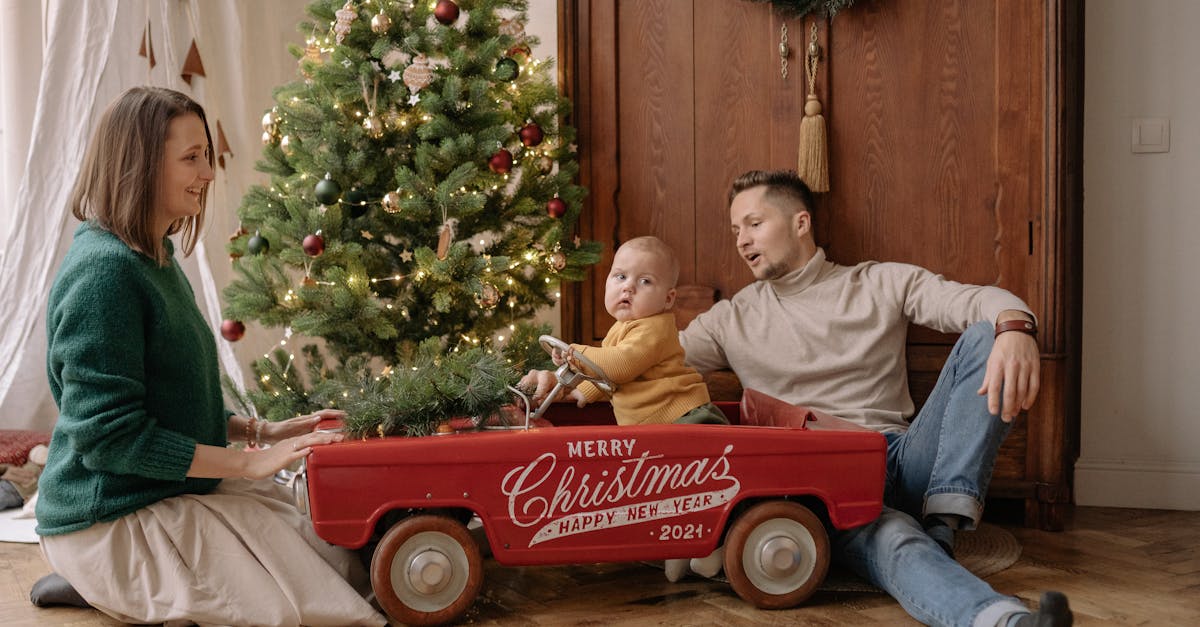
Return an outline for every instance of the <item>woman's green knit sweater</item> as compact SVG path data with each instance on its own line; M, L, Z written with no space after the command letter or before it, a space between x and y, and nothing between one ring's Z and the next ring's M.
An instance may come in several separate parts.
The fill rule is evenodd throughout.
M48 305L48 373L51 390L60 412L53 433L47 465L40 479L36 511L40 535L64 534L118 518L163 499L186 493L212 492L219 480L186 478L197 443L226 447L228 414L223 408L215 339L197 307L188 281L174 258L170 241L171 264L161 268L151 259L130 249L117 237L92 223L81 224L53 284Z

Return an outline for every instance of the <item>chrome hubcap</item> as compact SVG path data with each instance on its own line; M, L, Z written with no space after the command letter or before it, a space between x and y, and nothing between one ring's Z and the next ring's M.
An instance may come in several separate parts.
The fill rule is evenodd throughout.
M413 589L423 594L434 594L440 591L448 585L452 577L452 566L450 560L440 552L432 550L426 550L413 557L408 569L408 577Z
M772 577L783 577L792 573L799 567L801 560L800 548L793 538L785 536L775 536L762 544L759 557L762 573Z

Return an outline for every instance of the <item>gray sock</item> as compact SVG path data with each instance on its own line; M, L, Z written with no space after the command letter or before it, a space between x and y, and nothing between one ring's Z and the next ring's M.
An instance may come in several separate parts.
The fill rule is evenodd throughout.
M0 510L4 510L23 506L24 500L12 482L7 480L0 480Z
M30 600L35 606L42 607L58 606L91 607L88 603L74 588L66 579L55 573L51 573L38 580L34 585L30 594Z

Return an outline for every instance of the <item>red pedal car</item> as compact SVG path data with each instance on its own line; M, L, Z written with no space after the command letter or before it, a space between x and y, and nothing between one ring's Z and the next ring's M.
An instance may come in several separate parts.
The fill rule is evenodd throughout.
M466 525L473 519L480 521L492 555L502 565L550 565L704 557L725 544L724 571L736 594L759 608L790 608L806 600L824 579L830 559L827 528L848 529L874 520L881 512L885 465L885 441L881 435L832 416L794 406L749 389L740 403L717 403L734 425L672 425L616 426L610 407L600 404L580 409L569 403L545 403L519 426L481 427L468 419L447 435L350 440L313 449L295 483L297 502L309 513L317 535L331 543L355 550L377 540L369 570L378 602L393 619L410 624L440 624L457 619L472 605L483 583L482 551ZM573 385L580 377L604 383L603 372L588 363L591 377L564 365L558 371L560 385Z

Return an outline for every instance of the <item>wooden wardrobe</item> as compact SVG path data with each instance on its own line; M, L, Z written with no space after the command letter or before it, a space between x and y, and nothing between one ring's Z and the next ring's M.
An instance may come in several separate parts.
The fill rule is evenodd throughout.
M606 255L589 280L564 291L563 334L572 340L599 343L612 321L603 308L603 278L616 245L633 236L654 233L681 255L681 284L700 286L727 298L754 279L735 252L726 206L729 183L746 169L796 168L799 124L807 91L804 57L815 22L822 52L815 86L824 108L829 141L831 190L819 196L815 217L817 240L832 260L848 265L867 259L915 263L963 283L999 285L1026 299L1039 318L1043 386L1036 406L1020 417L997 462L991 497L1024 499L1027 525L1058 530L1071 499L1071 474L1078 451L1081 256L1082 6L1077 0L860 0L830 21L787 17L768 3L743 0L559 0L560 85L574 102L582 183L590 190L580 235L603 242ZM955 338L913 326L908 343L910 386L918 406L928 393Z

